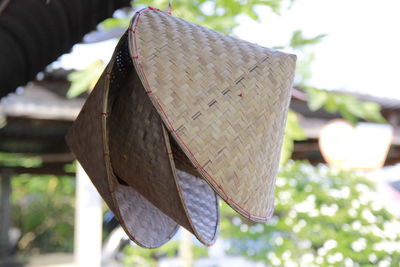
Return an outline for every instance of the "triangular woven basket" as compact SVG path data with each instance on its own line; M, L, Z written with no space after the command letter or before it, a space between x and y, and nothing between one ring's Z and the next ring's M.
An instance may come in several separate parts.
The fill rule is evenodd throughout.
M203 244L211 245L217 237L219 219L218 202L214 191L239 213L254 221L265 221L273 214L274 200L274 188L295 66L296 57L237 39L191 23L154 8L147 8L136 13L128 32L122 37L110 62L69 133L67 140L72 150L110 208L117 216L127 232L134 241L145 247L156 247L171 239L179 224L192 232Z

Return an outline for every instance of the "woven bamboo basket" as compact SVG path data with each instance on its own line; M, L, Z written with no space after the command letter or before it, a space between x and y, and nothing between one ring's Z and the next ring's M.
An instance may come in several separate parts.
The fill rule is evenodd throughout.
M111 60L66 138L71 149L84 168L111 210L115 213L132 240L145 247L157 247L170 240L179 224L192 232L203 244L210 245L215 241L218 231L219 215L217 194L240 214L254 221L264 222L273 214L275 177L278 169L281 146L295 68L296 56L266 48L222 34L175 17L158 9L146 8L136 14L127 32L121 39Z

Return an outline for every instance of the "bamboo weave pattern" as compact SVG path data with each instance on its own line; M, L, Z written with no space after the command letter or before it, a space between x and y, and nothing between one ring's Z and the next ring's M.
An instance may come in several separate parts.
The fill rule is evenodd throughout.
M152 8L147 8L136 13L126 34L122 37L108 66L87 101L67 137L69 146L110 208L116 215L130 238L142 246L152 248L162 245L174 235L179 224L189 230L205 245L211 245L215 240L218 232L219 214L217 194L239 213L254 221L266 221L273 214L275 182L294 73L296 57L228 36L172 16L168 13Z

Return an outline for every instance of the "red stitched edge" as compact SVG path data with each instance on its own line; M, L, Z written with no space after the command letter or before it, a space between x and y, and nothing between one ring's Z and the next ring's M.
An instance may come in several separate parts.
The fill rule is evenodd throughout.
M265 221L272 216L273 212L274 212L274 208L272 208L266 216L262 216L256 215L246 210L228 196L223 189L209 173L203 168L194 155L185 143L177 133L167 115L165 112L163 107L157 96L154 93L150 94L150 98L153 98L159 107L167 121L167 124L174 134L185 147L190 154L196 166L195 167L200 169L220 190L219 191L226 197L222 197L229 203L230 202L234 204L241 212L244 216L250 219L257 219ZM139 69L143 75L148 88L152 88L151 87L147 79L146 74L140 62L136 37L136 28L139 22L141 14L150 10L161 12L165 13L170 15L170 13L151 7L147 7L149 8L137 12L137 18L133 26L131 27L135 30L131 30L134 38L134 47L135 57L133 57ZM274 198L272 206L274 207Z

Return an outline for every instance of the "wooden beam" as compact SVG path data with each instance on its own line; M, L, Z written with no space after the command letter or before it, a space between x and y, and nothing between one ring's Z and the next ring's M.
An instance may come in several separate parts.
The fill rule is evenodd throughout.
M42 160L43 163L70 163L74 161L75 159L75 157L70 153L60 153L54 154L41 154L40 156Z

